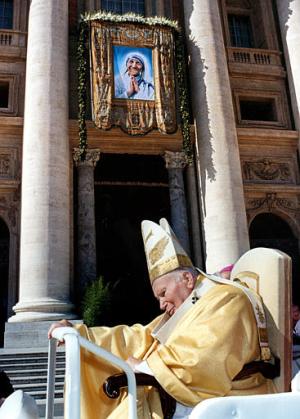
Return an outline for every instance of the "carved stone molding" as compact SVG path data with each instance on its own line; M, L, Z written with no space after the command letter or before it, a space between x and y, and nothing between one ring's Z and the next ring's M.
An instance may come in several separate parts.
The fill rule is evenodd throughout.
M99 149L88 149L86 152L85 159L81 161L81 153L79 149L80 148L74 148L73 151L73 159L77 167L80 166L86 166L95 167L100 158L100 154L101 154Z
M186 167L187 163L186 156L184 152L177 152L165 151L164 156L163 156L165 160L167 169L183 169Z
M18 152L17 148L7 147L1 147L0 150L0 180L3 179L7 179L11 180L15 179L20 178L20 167L18 157Z
M10 176L10 155L6 154L2 154L1 156L0 154L0 177L9 178Z
M244 180L247 181L260 181L282 183L295 183L295 182L290 166L288 162L276 161L266 158L263 159L254 161L254 160L243 161L242 165Z
M288 196L279 196L277 192L270 192L261 197L250 197L246 199L246 207L248 215L253 215L253 213L258 213L263 211L270 212L275 212L277 211L288 214L290 217L299 223L300 221L300 195Z

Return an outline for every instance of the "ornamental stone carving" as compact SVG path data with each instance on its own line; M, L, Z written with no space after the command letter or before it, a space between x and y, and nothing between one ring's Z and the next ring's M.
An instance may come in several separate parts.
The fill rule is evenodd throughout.
M168 169L183 169L187 166L187 161L186 156L184 152L177 152L165 151L164 156L165 161L167 170Z
M73 159L74 161L76 166L88 166L95 167L100 158L100 150L98 149L88 149L86 152L84 160L81 160L81 152L79 148L74 148L73 153Z
M20 167L18 157L18 152L17 148L13 147L1 147L0 150L0 179L13 179L20 178Z
M295 183L290 168L289 164L286 162L274 161L265 157L264 159L257 161L245 161L242 163L244 180L251 181L256 180L268 182L287 183Z
M3 154L1 155L0 156L0 177L9 177L10 173L10 156L7 154Z
M261 197L251 198L246 199L246 206L248 214L255 213L263 211L274 212L278 211L283 212L291 216L291 218L295 218L300 221L300 196L278 196L278 192L270 192Z

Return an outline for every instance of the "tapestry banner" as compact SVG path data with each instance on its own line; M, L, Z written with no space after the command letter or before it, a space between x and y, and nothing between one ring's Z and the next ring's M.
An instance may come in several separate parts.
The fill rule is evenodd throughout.
M174 47L173 30L169 27L131 23L114 23L94 20L90 22L91 68L93 118L97 128L106 129L118 126L130 135L143 135L153 129L157 129L166 134L175 132L177 128L176 119L174 68Z

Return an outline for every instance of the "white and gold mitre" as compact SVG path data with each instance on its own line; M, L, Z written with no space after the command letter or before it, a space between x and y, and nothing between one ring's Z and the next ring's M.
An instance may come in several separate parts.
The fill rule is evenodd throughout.
M166 219L161 219L159 224L146 220L143 221L141 226L148 269L151 284L159 277L176 269L182 267L189 267L193 266L192 262L178 241Z

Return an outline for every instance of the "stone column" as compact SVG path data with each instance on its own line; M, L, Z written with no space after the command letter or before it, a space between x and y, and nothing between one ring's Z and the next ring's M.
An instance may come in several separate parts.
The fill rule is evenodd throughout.
M227 264L235 262L243 253L249 249L249 242L247 225L238 145L231 93L218 0L187 0L183 2L187 44L190 60L191 91L196 135L197 168L199 175L199 189L201 194L202 214L206 260L206 271L212 272Z
M94 180L94 169L100 157L100 150L96 149L92 149L87 151L85 156L85 160L81 160L79 149L75 149L73 155L74 160L77 167L78 177L78 214L77 247L78 251L77 260L77 267L79 282L79 292L82 293L88 283L96 279L96 237L95 214Z
M174 231L185 251L190 255L190 249L187 214L185 193L183 175L183 170L186 165L186 160L184 152L175 152L165 151L164 158L166 163L166 167L168 171L169 183L169 189L171 209L171 224Z
M25 322L76 317L71 314L73 306L69 301L70 283L70 163L68 131L68 0L31 0L29 17L26 79L23 147L21 227L19 301L14 308L16 315L10 318L8 322Z
M294 1L286 0L277 0L278 17L279 19L281 33L286 65L291 97L292 106L294 115L295 123L298 130L300 130L300 51L299 47L300 43L300 4L299 0Z
M189 210L191 225L191 234L190 234L192 245L193 251L193 255L192 259L194 264L199 268L204 269L203 253L202 246L202 235L201 220L199 208L197 189L197 175L195 169L194 164L189 164L186 169L186 185L187 197L189 204Z

